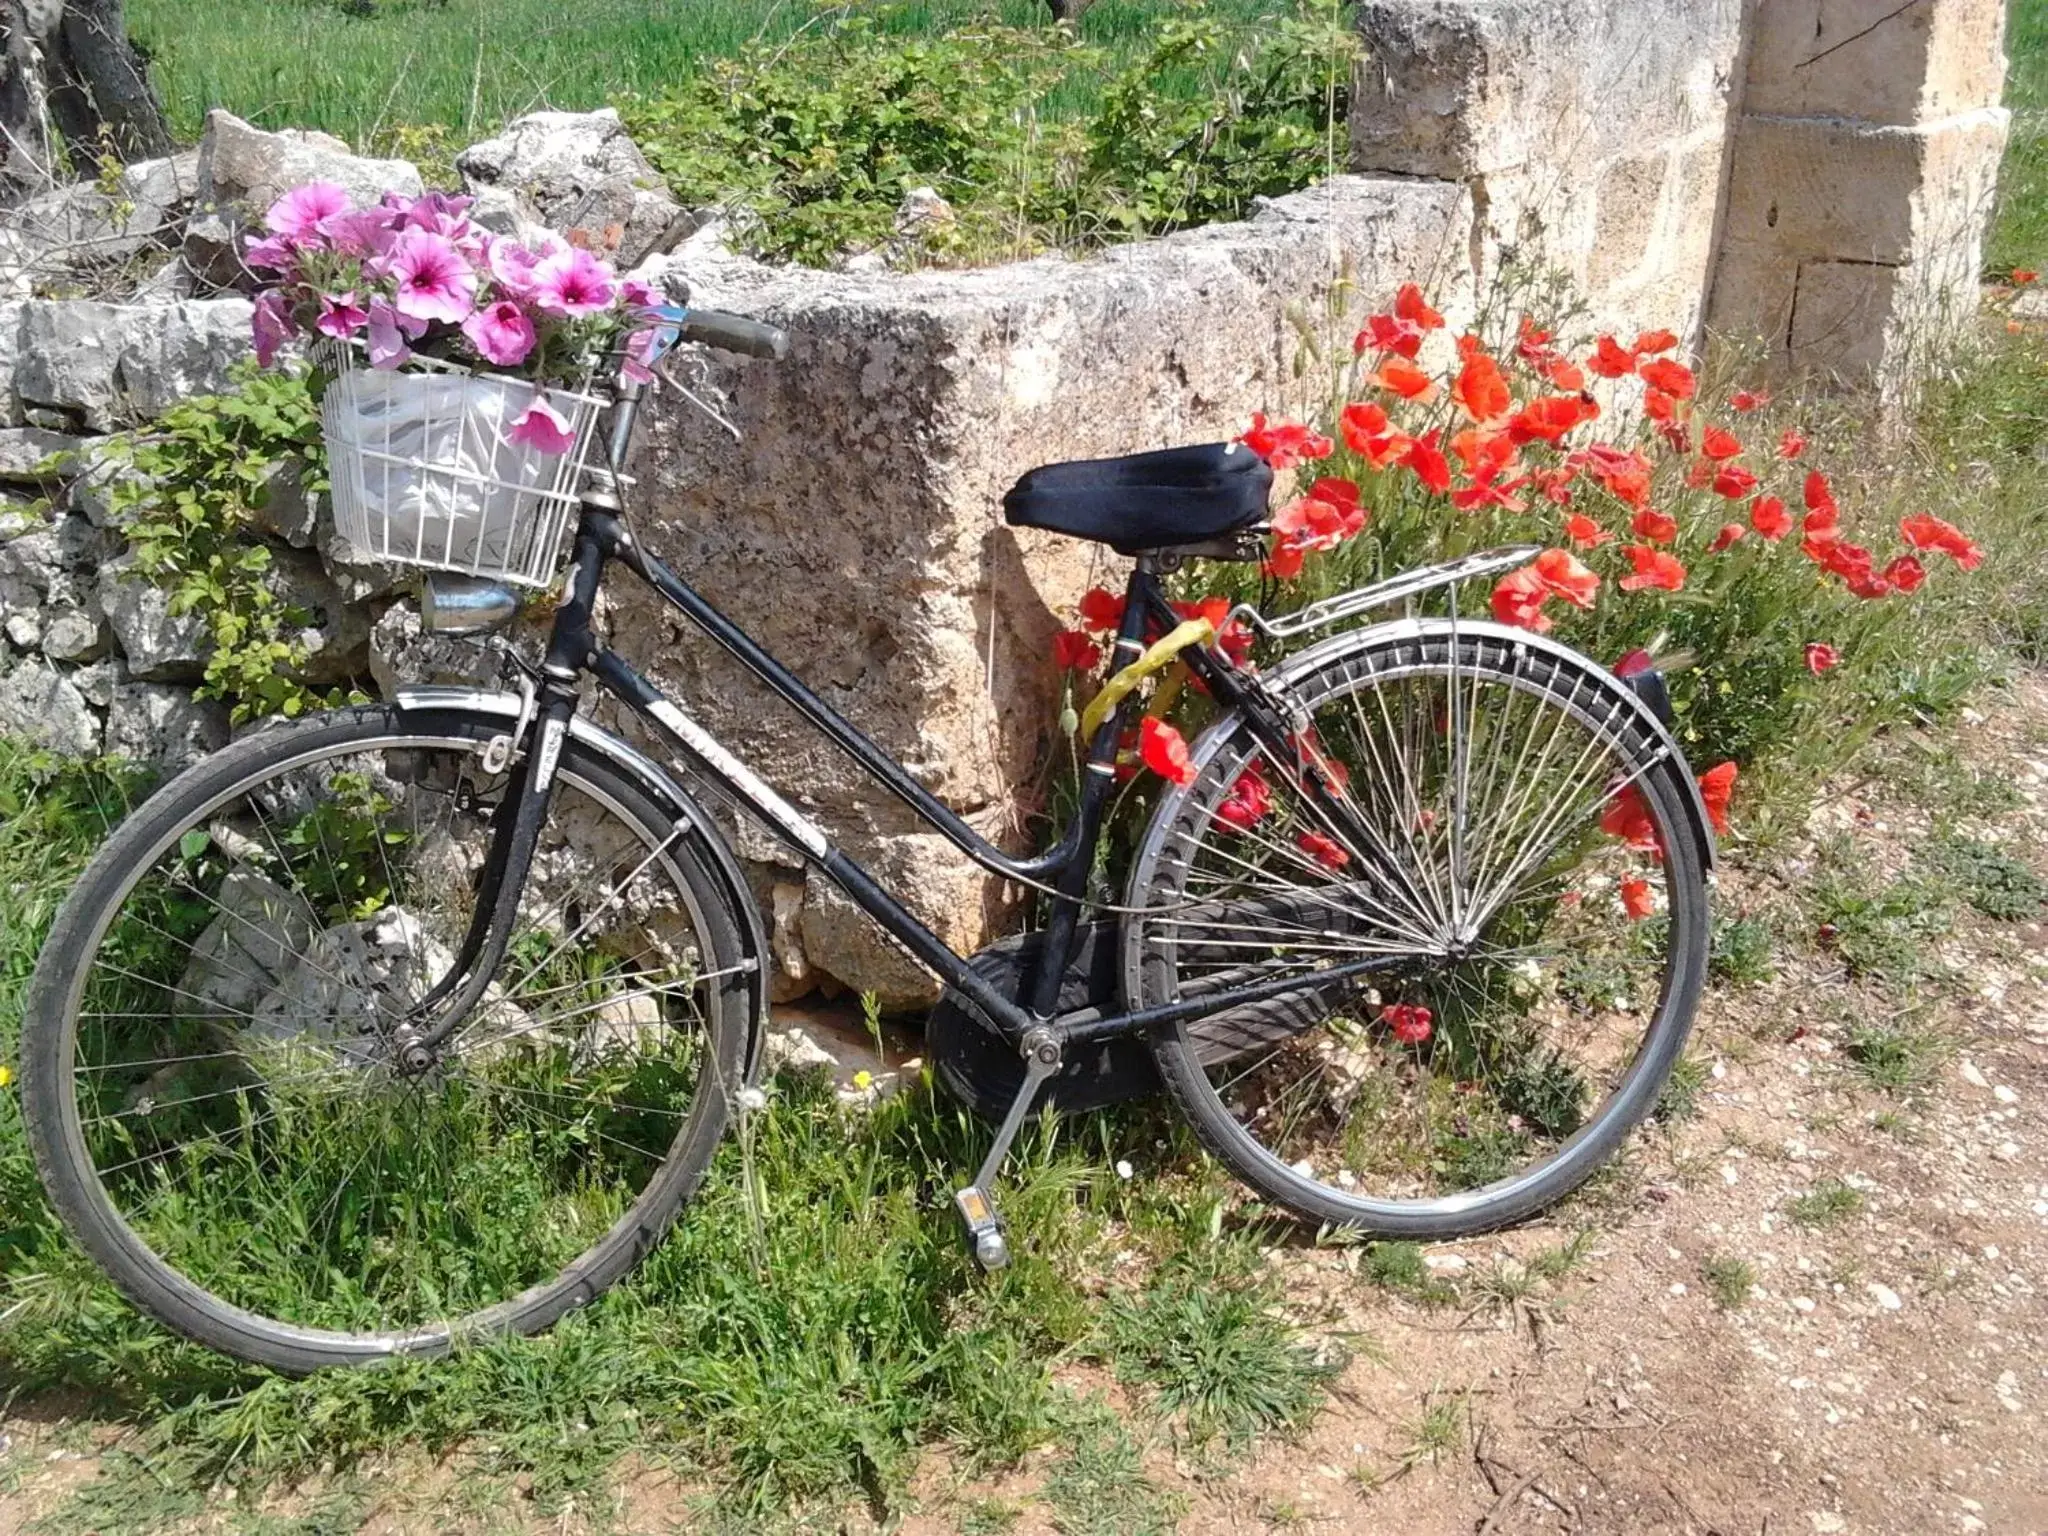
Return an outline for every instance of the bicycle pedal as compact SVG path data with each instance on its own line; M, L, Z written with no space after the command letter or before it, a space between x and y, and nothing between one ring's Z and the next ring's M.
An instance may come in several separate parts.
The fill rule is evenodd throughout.
M970 1185L956 1192L954 1203L964 1226L975 1258L984 1270L992 1272L1007 1267L1010 1261L1010 1251L1000 1217L989 1195L979 1185Z

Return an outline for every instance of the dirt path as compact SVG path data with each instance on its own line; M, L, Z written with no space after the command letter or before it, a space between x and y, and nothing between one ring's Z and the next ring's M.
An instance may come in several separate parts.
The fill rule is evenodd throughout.
M1357 1350L1327 1407L1299 1441L1269 1440L1239 1460L1188 1450L1156 1435L1144 1459L1162 1528L1187 1532L1612 1533L2041 1533L2048 1525L2048 929L2040 920L1996 922L1972 912L1845 916L1836 931L1820 931L1816 891L1895 892L1958 834L2048 874L2048 677L2035 675L1934 737L1891 742L1867 776L1828 795L1807 833L1723 879L1722 914L1767 922L1777 936L1774 977L1715 988L1699 1022L1692 1112L1643 1133L1622 1162L1543 1225L1405 1258L1340 1246L1274 1251L1298 1319L1313 1332L1350 1336ZM1050 1450L997 1483L955 1483L935 1457L902 1532L1093 1532L1044 1496ZM0 1488L0 1532L19 1530L90 1476L104 1445L71 1426L0 1419L21 1472ZM627 1477L609 1529L703 1530L671 1484ZM369 1530L448 1529L425 1485L450 1474L393 1470ZM1850 977L1845 955L1895 973L1890 980ZM841 1514L814 1529L870 1529L865 1516ZM498 1516L468 1512L463 1528L505 1529Z

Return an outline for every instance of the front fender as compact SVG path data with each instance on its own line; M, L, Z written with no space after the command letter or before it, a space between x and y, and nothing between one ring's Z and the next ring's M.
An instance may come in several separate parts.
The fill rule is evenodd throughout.
M662 766L622 739L578 714L571 721L571 738L637 781L690 828L695 848L718 880L740 929L754 967L749 984L750 1031L744 1055L746 1083L755 1081L767 1025L770 948L761 912L734 854L714 819ZM479 711L516 722L523 710L521 696L507 691L437 685L399 688L393 703L402 714L432 711Z

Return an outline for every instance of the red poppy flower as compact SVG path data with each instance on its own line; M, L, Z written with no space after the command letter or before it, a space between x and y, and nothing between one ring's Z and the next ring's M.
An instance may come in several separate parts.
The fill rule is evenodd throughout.
M1750 515L1751 526L1760 537L1773 543L1780 539L1792 528L1792 519L1781 499L1767 494L1758 496L1751 502Z
M1691 399L1696 387L1696 378L1690 369L1670 359L1654 358L1641 364L1637 371L1649 386L1678 400Z
M1553 626L1541 609L1551 595L1551 589L1531 565L1519 568L1502 577L1491 594L1491 607L1496 620L1503 624L1527 629L1536 633L1546 633Z
M1717 471L1714 461L1702 457L1691 462L1688 466L1685 482L1687 488L1697 490L1706 488L1714 482Z
M1902 555L1897 557L1883 569L1882 575L1895 589L1904 594L1910 594L1918 589L1926 580L1926 571L1922 562L1912 555Z
M1678 402L1677 397L1653 387L1646 390L1644 399L1645 413L1651 421L1668 426L1676 423ZM1682 445L1678 451L1685 451Z
M1098 632L1115 631L1121 626L1125 610L1125 598L1096 586L1084 594L1079 603L1079 617L1084 628Z
M1520 478L1510 481L1502 481L1498 475L1489 474L1476 479L1469 485L1454 492L1452 496L1452 504L1458 511L1469 512L1484 508L1493 508L1512 513L1518 513L1525 510L1526 503L1514 494L1526 481Z
M1057 669L1092 672L1100 663L1102 654L1100 647L1084 632L1077 630L1062 630L1055 634L1053 644L1053 658Z
M1398 289L1394 307L1395 316L1425 331L1441 328L1445 324L1444 317L1429 305L1417 283L1405 283Z
M1255 763L1239 775L1230 793L1216 808L1215 819L1240 832L1248 831L1264 819L1270 809L1272 791Z
M1734 463L1724 463L1712 481L1712 488L1720 495L1731 500L1740 500L1748 497L1758 484L1758 477L1750 471Z
M1239 439L1277 470L1290 468L1304 461L1327 457L1335 449L1331 440L1314 432L1303 424L1283 421L1269 424L1263 413L1253 413L1251 427Z
M1410 360L1417 356L1423 341L1423 332L1418 326L1392 315L1374 314L1369 316L1354 340L1354 351L1358 356L1370 352L1390 353Z
M1743 538L1746 531L1741 523L1730 522L1723 525L1708 548L1708 553L1721 553Z
M1603 335L1598 338L1594 352L1587 360L1587 366L1598 376L1611 379L1629 376L1635 372L1638 359L1633 351L1621 347L1612 335Z
M1549 593L1582 609L1590 609L1594 604L1601 578L1566 550L1551 548L1540 553L1530 565Z
M1422 1044L1430 1038L1434 1017L1427 1007L1415 1004L1397 1003L1383 1007L1380 1016L1395 1038L1402 1043L1412 1045Z
M1297 834L1295 841L1300 848L1326 869L1339 872L1350 863L1350 853L1332 839L1318 832L1307 831Z
M1458 432L1451 440L1451 449L1463 465L1468 476L1475 479L1507 473L1514 466L1517 458L1516 443L1509 434L1487 431L1474 427Z
M1804 648L1805 665L1810 672L1817 676L1837 666L1841 660L1839 651L1831 645L1817 642L1807 642Z
M1902 520L1900 530L1906 541L1916 549L1948 553L1964 570L1973 570L1982 563L1982 551L1955 526L1929 513L1924 512Z
M1573 501L1568 488L1578 475L1577 469L1567 464L1541 467L1531 472L1530 480L1547 500L1561 507L1569 507Z
M1594 520L1582 514L1575 513L1565 519L1564 531L1569 539L1581 549L1593 549L1610 540L1614 536Z
M1441 432L1433 431L1426 436L1412 440L1402 463L1414 472L1425 488L1436 494L1448 493L1452 481L1450 464L1436 443Z
M1569 359L1560 356L1553 359L1543 366L1540 371L1553 388L1570 393L1579 394L1586 390L1587 382L1584 370ZM1598 415L1598 405L1587 399L1586 404L1591 415Z
M1744 450L1740 440L1731 433L1719 427L1708 427L1701 436L1701 450L1709 459L1724 460L1739 456Z
M1610 669L1615 676L1626 679L1653 670L1654 659L1649 651L1636 647L1624 654Z
M1403 458L1412 442L1408 435L1393 429L1383 408L1373 402L1347 404L1340 416L1340 430L1348 447L1365 459L1376 470L1383 470Z
M1845 579L1851 594L1862 600L1878 600L1891 596L1894 590L1888 580L1880 574L1873 572L1865 572Z
M1535 366L1542 366L1556 356L1552 343L1554 338L1552 332L1537 328L1531 316L1525 314L1520 318L1517 343L1517 354L1522 360Z
M2010 273L2010 280L2016 285L2026 285L2031 284L2037 280L2039 274L2036 270L2023 268L2013 268Z
M1293 543L1283 535L1276 535L1267 557L1261 564L1262 574L1277 580L1291 580L1300 575L1305 563L1307 549Z
M1367 522L1367 513L1358 505L1358 488L1348 480L1325 478L1314 483L1308 495L1290 503L1274 515L1273 526L1289 543L1304 549L1327 550L1360 533Z
M1730 408L1739 413L1750 413L1762 408L1770 403L1771 396L1765 391L1736 390L1730 397L1729 402Z
M1652 465L1643 454L1624 451L1607 444L1594 444L1571 455L1566 467L1583 470L1625 505L1636 507L1646 504L1651 483Z
M1505 377L1496 362L1484 353L1475 350L1467 356L1452 389L1452 401L1475 422L1490 423L1506 415L1512 405L1511 393Z
M1619 585L1625 592L1652 588L1674 591L1681 589L1686 579L1686 568L1676 557L1664 551L1641 545L1631 545L1624 550L1633 567L1632 573L1620 579Z
M1698 783L1702 799L1710 821L1716 832L1725 836L1729 832L1728 814L1734 784L1738 776L1737 765L1732 761L1724 761L1698 777Z
M1798 458L1804 451L1807 445L1807 438L1796 428L1786 428L1781 437L1778 451L1780 457L1788 461Z
M1142 720L1140 728L1139 756L1145 767L1176 785L1187 785L1197 776L1187 745L1180 732L1170 724L1148 715Z
M1658 831L1640 791L1632 783L1622 788L1609 802L1603 812L1600 823L1602 831L1621 840L1630 847L1661 857Z
M1519 442L1539 441L1555 444L1582 422L1593 419L1598 408L1574 393L1541 397L1532 401L1508 420L1508 432L1513 440Z
M1298 763L1304 773L1312 770L1323 778L1334 793L1341 794L1348 792L1350 780L1350 771L1341 760L1329 754L1312 727L1305 732L1290 734L1287 742L1296 755Z
M1803 489L1804 505L1810 513L1824 515L1824 527L1832 528L1840 513L1828 480L1820 470L1813 470L1806 476ZM1812 519L1808 518L1808 533L1813 532Z
M1678 530L1675 519L1664 513L1646 507L1635 514L1631 522L1632 531L1639 537L1654 543L1667 543L1675 538Z
M1667 329L1658 329L1641 332L1636 339L1633 349L1638 355L1647 356L1673 349L1678 345L1679 339L1675 333Z
M1386 358L1372 376L1372 382L1381 388L1408 400L1427 401L1434 397L1437 387L1434 381L1414 363L1397 355Z
M1638 877L1629 877L1620 882L1620 895L1626 914L1631 920L1638 921L1648 918L1655 912L1654 897L1648 882Z

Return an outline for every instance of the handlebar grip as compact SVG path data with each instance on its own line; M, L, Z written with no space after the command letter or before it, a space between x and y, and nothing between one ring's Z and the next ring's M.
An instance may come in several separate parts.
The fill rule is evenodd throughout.
M707 309L691 309L681 328L681 338L732 353L780 361L786 357L789 345L789 335L780 328L733 314Z

